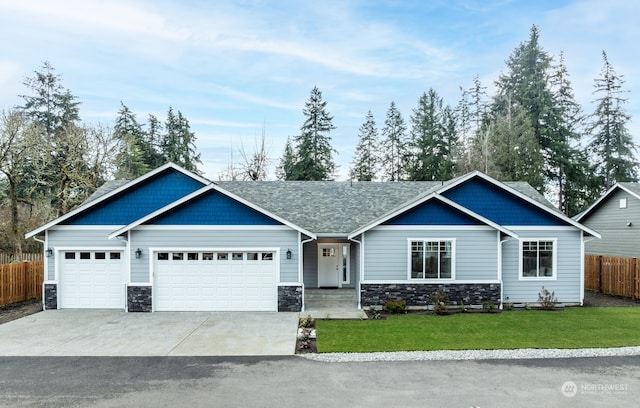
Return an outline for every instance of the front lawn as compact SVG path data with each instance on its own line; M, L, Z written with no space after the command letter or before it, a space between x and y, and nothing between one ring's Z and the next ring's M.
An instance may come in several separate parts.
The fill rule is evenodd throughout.
M499 314L487 313L457 314L444 316L432 315L393 315L384 320L320 320L316 322L318 352L366 352L389 351L541 348L589 348L635 346L640 345L640 308L586 308L574 307L559 311L530 310L526 311L505 311Z

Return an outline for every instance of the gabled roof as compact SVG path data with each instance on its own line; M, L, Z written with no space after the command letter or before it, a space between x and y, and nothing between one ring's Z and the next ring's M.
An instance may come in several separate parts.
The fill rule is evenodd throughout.
M221 181L216 184L261 207L321 236L327 235L347 237L348 233L422 193L441 186L442 182L359 182L313 181L239 181L233 182Z
M618 182L608 190L596 201L589 207L584 211L576 216L575 219L579 222L595 211L603 203L617 190L622 190L628 193L636 198L640 200L640 183L628 182Z
M130 230L172 210L211 191L216 191L257 211L314 239L317 237L314 233L298 226L285 219L262 208L224 189L217 185L212 183L163 207L131 223L111 233L107 238L112 239L123 234Z
M402 205L384 215L379 217L363 227L351 232L348 236L349 239L353 238L372 228L381 224L417 206L432 200L438 200L449 206L454 208L463 213L505 234L518 239L518 235L512 231L499 225L484 217L471 211L464 207L440 195L436 192L432 192L408 203Z
M487 175L477 170L455 180L455 182L447 184L437 191L440 194L475 177L479 177L492 184L507 191L528 202L547 213L597 238L602 238L599 233L583 225L564 214L549 203L528 184L519 182L515 183L507 183L498 181ZM535 195L530 192L535 192ZM537 196L538 198L533 198Z
M124 191L157 175L168 169L172 169L179 172L200 182L204 185L212 183L211 181L186 170L179 166L172 163L167 163L129 182L124 182L118 181L110 183L101 190L99 189L81 205L63 216L59 217L35 230L25 234L25 238L29 238L40 234L48 229L92 208Z

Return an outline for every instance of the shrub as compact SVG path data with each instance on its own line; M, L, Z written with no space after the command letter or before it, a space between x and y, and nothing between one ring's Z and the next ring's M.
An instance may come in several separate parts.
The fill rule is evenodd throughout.
M555 296L555 292L550 292L542 286L541 292L539 292L539 296L538 300L540 304L542 309L551 310L555 308L555 304L558 300Z
M493 312L496 310L496 305L493 301L489 300L488 300L484 302L483 301L482 309L483 307L483 311L488 313Z
M401 300L399 299L397 300L390 300L385 302L384 306L384 310L390 313L394 314L398 314L405 313L406 311L407 304L405 300Z
M305 318L301 318L299 321L299 327L307 328L310 327L314 327L315 325L315 319L310 315L309 315Z
M433 294L431 298L433 305L435 314L442 315L447 313L448 294L440 288L438 291Z

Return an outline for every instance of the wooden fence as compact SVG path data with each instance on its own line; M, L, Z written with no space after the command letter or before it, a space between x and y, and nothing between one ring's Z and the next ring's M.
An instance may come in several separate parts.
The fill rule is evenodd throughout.
M42 292L44 261L33 261L31 262L26 262L7 264L0 264L0 306L23 301L35 298L42 298Z
M640 263L637 258L627 258L593 255L585 255L585 289L597 291L608 294L632 298L633 299L640 299Z
M18 259L21 261L43 261L43 256L42 251L38 253L22 253ZM0 264L7 264L12 262L16 260L15 254L11 253L0 253Z

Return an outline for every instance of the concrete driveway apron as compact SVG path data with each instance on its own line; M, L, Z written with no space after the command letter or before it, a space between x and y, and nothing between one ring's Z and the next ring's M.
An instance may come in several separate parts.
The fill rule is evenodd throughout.
M299 313L255 312L173 312L131 313L109 310L79 310L67 309L45 311L0 325L0 355L5 356L181 356L288 355L294 354Z

